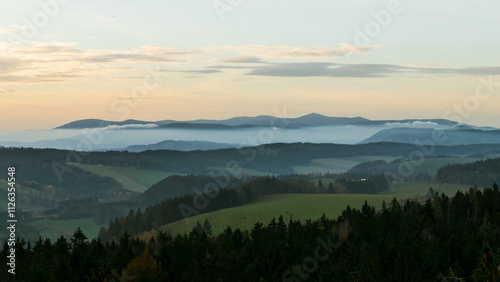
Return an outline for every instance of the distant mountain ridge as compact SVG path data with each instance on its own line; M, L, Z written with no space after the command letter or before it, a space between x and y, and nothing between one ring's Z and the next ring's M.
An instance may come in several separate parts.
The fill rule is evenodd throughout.
M183 151L206 150L214 150L219 149L236 148L240 146L233 144L221 143L202 141L182 141L170 140L166 140L158 143L147 145L135 145L129 146L124 149L125 151L134 152L141 152L149 150L174 150Z
M438 145L454 146L455 145L486 144L496 144L500 143L500 130L483 130L461 125L459 126L448 129L439 130L426 128L393 128L380 131L369 138L368 138L359 143L361 144L383 142L390 142L414 144L418 141L422 143L426 140L431 140Z
M118 122L116 121L109 121L98 119L85 119L81 120L77 120L55 128L56 129L74 129L97 128L101 128L106 127L112 125L123 126L121 125L142 124L140 125L153 123L155 122L150 122L130 119L123 121Z
M371 120L361 117L330 117L313 113L296 118L282 118L266 115L262 115L254 117L240 116L242 117L235 117L223 120L200 119L188 121L162 120L154 122L150 121L133 120L131 119L123 121L111 121L95 119L87 119L74 121L55 128L58 129L72 129L95 128L101 128L109 126L144 125L156 125L160 128L192 128L199 129L203 128L220 129L228 129L258 127L272 127L293 128L323 126L367 125L381 125L394 123L403 125L417 122L426 123L431 123L444 126L453 126L459 123L444 119L416 119L394 120Z

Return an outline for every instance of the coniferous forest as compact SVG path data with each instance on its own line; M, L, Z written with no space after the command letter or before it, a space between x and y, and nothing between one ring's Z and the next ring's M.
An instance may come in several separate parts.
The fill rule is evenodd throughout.
M61 237L55 242L40 238L34 244L18 239L15 246L16 258L16 281L242 281L492 281L498 281L500 272L500 192L496 183L491 188L483 189L472 188L467 192L458 192L452 197L436 194L424 202L410 201L399 202L395 199L378 210L366 203L360 210L347 207L337 219L324 217L303 222L278 215L271 222L255 224L252 230L243 230L226 228L222 234L214 236L209 222L198 223L190 233L175 236L162 232L153 232L149 239L134 237L127 231L115 240L89 239L80 229L76 230L70 240ZM14 277L7 272L9 247L5 241L1 257L0 281L9 281Z

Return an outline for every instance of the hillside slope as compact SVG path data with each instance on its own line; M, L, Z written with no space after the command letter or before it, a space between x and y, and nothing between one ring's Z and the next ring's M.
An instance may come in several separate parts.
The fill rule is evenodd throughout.
M479 130L467 129L445 130L439 130L423 128L393 128L383 130L364 140L360 144L383 142L392 142L414 144L418 142L422 143L431 141L436 145L444 145L448 146L478 144L496 144L500 143L500 130Z

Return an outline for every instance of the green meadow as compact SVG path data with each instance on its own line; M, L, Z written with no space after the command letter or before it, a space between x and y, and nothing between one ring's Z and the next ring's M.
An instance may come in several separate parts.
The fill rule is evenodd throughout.
M323 213L330 218L337 218L347 206L361 208L365 201L377 209L381 208L383 200L387 203L396 197L398 200L411 199L420 199L425 196L431 187L436 191L449 195L453 195L458 191L468 191L470 187L466 185L448 184L442 184L439 190L439 184L428 182L410 182L408 183L395 183L395 187L394 191L388 191L378 194L279 194L266 196L252 203L246 205L220 210L191 217L187 220L180 220L166 225L160 228L162 231L169 231L174 234L179 233L190 232L198 220L202 224L206 219L211 223L214 234L219 234L228 226L234 229L237 228L250 230L257 221L266 224L270 222L274 216L276 218L282 215L287 222L290 218L302 220L320 218ZM326 178L322 181L327 185Z
M369 162L379 160L383 160L389 163L398 158L397 157L386 156L354 156L356 157L338 158L328 158L312 159L311 162L305 165L292 167L297 174L322 173L341 173L346 172L355 166L364 162ZM435 174L438 169L449 164L460 164L473 162L481 159L478 158L448 157L442 158L426 158L422 160L413 160L409 162L413 167L417 167L425 171L430 174ZM389 164L388 169L397 171L399 163Z
M250 169L244 168L240 168L242 169L237 172L242 172L240 173L244 175L257 176L274 176L278 174L261 171ZM226 168L224 167L207 167L208 170L216 172L223 172L228 173Z
M428 192L431 187L435 192L443 193L447 195L454 195L458 191L467 191L472 187L469 185L453 184L445 183L441 184L430 182L402 182L394 184L394 191L384 191L379 194L390 194L398 197L417 198L425 196Z
M154 184L171 175L181 175L183 174L162 171L141 169L135 168L112 166L97 164L98 165L78 164L73 164L83 169L104 177L110 177L122 184L124 188L130 191L142 193Z
M211 223L214 234L219 234L228 226L234 229L237 228L251 230L256 222L260 222L266 224L270 222L274 216L277 219L281 214L287 223L290 218L301 220L314 219L321 217L323 213L330 218L336 218L348 205L352 207L361 208L365 201L370 205L380 208L383 201L390 202L394 197L394 195L373 195L339 194L278 194L266 196L255 202L242 206L220 210L191 217L187 220L181 220L165 225L159 229L174 233L190 232L198 220L202 224L206 219Z
M312 159L310 163L306 165L300 166L294 166L293 168L296 173L301 174L318 173L316 172L325 173L329 172L332 173L340 173L345 172L349 170L353 167L361 163L379 160L384 160L387 162L393 161L397 157L385 156L354 156L356 157L336 158L324 158Z

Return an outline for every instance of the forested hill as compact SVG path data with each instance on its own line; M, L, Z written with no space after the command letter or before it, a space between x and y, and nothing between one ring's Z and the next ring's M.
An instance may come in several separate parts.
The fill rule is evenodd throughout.
M0 169L7 172L7 167L15 167L18 184L26 188L22 190L23 196L18 198L22 203L43 204L59 202L67 198L76 198L89 197L102 199L106 201L117 200L130 197L135 194L123 188L123 185L118 182L114 179L109 177L103 177L77 167L65 165L67 161L76 161L75 156L82 158L76 152L51 149L37 149L5 148L0 147ZM6 180L7 174L1 174L0 179ZM63 174L61 179L58 175L57 169Z
M242 184L248 179L244 177L238 178L229 176L225 177L220 176L192 175L184 176L174 175L166 178L153 185L143 193L139 195L136 199L137 204L141 206L147 206L157 204L168 198L180 197L189 194L194 195L194 194L203 192L203 188L225 188L229 189Z
M113 238L117 238L127 230L133 236L160 226L198 214L209 212L231 207L239 206L253 201L264 195L272 194L291 193L325 193L325 190L319 188L308 181L300 180L281 180L274 177L261 177L247 182L235 188L231 189L226 188L217 190L221 186L218 180L211 179L203 184L210 184L201 187L197 194L188 194L181 196L167 199L158 204L148 207L145 212L139 211L131 211L128 216L113 221L106 230L101 230L99 237L104 241L108 241ZM182 181L181 178L173 177L168 181L164 181L157 183L155 189L162 190L168 189L169 182L178 181ZM199 180L198 176L190 179Z
M256 223L251 230L234 230L228 226L221 235L211 236L209 222L187 234L173 236L162 232L145 240L131 237L126 231L114 243L103 243L99 238L89 241L81 230L77 229L69 242L62 236L55 242L41 238L31 246L18 239L15 246L16 254L16 277L7 273L9 247L5 241L0 258L0 281L116 281L126 277L143 281L301 281L454 281L497 281L500 276L500 193L497 186L482 190L472 189L465 193L459 192L452 198L442 195L422 203L411 201L399 202L395 200L382 206L380 210L366 204L359 210L347 207L337 219L321 218L304 222L290 219L288 223L281 217L266 224Z
M482 187L486 187L493 182L500 183L500 157L495 159L488 159L466 164L462 164L448 165L439 169L436 175L436 180L443 183L451 183L471 185L476 185Z
M471 128L467 126L460 126L449 129L440 129L440 130L425 128L399 128L385 129L362 141L361 143L380 142L393 142L414 144L416 140L422 141L423 140L433 140L434 136L444 136L439 144L451 146L454 145L479 144L485 144L498 143L500 139L500 130L487 130Z
M308 164L312 159L321 158L338 158L356 156L409 156L412 152L431 151L433 155L454 155L465 156L500 150L500 144L467 145L461 146L435 146L423 148L411 144L389 143L374 143L354 145L301 143L286 144L282 143L276 143L236 149L224 149L205 151L192 151L186 152L166 150L148 151L137 153L132 153L121 151L95 152L89 153L50 149L10 148L0 147L0 167L6 167L10 165L23 166L25 171L32 170L45 174L40 168L54 171L53 164L64 164L70 162L89 164L98 164L159 170L177 173L207 174L210 167L217 167L238 166L270 173L285 174L294 174L293 166ZM58 169L64 171L64 167Z

